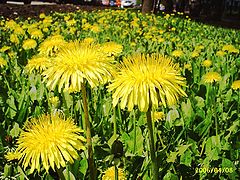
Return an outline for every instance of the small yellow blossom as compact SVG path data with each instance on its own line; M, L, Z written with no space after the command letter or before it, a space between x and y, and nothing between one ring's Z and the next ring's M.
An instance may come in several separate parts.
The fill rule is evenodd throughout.
M221 51L217 51L216 55L222 57L226 54L226 52L219 50Z
M181 57L183 55L183 51L181 50L175 50L172 52L172 56L177 57Z
M191 64L190 64L186 63L188 64L184 64L184 68L190 71L192 71L192 67Z
M59 98L56 96L52 97L50 97L49 100L52 105L52 106L57 107L59 103Z
M102 180L115 180L115 167L113 166L109 168L104 172L104 174L102 178ZM118 180L126 180L126 178L124 172L122 168L118 168Z
M219 73L215 72L210 72L206 73L203 77L203 81L206 83L211 83L216 82L221 80L221 77Z
M231 88L234 90L240 89L240 80L237 80L233 82Z
M207 59L202 62L202 66L207 67L205 68L210 68L208 67L212 66L212 61L208 59Z
M37 42L33 39L28 39L23 42L23 46L22 46L24 50L34 49L37 45Z
M237 49L232 45L224 45L222 49L222 51L226 51L230 53L239 53L239 50Z
M162 120L166 117L165 116L164 112L154 112L153 114L153 118L155 121Z
M195 58L199 56L199 52L197 51L193 51L191 55L192 58Z
M11 34L10 37L10 42L14 43L15 44L19 44L19 40L17 35L15 34Z
M7 62L4 58L0 57L0 67L2 67L6 65L7 63Z
M9 50L11 47L9 46L3 46L0 50L0 52L4 52Z

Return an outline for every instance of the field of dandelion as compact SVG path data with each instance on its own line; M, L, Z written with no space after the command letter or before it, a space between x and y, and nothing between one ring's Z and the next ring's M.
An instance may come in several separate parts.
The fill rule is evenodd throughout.
M219 28L195 22L181 13L156 15L144 15L139 12L123 10L104 10L89 12L80 11L73 13L54 13L50 15L40 14L39 19L20 19L10 20L0 17L0 141L0 179L140 179L222 179L239 179L240 165L240 119L239 115L240 97L240 58L239 54L240 44L240 35L239 30Z

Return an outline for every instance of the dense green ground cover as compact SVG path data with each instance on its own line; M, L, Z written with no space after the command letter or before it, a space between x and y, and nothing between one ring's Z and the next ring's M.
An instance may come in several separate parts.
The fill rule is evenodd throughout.
M45 178L52 179L58 175L51 169L48 174L42 165L40 169L30 174L31 164L24 169L22 162L13 157L7 156L17 148L17 141L24 128L24 123L43 114L49 114L59 111L67 118L71 117L81 129L85 129L82 91L69 87L66 91L58 88L62 82L56 82L56 88L52 85L46 86L47 82L43 81L51 59L55 57L65 43L78 40L84 45L95 44L94 47L104 52L117 64L127 57L137 53L148 54L159 54L172 59L173 62L179 66L181 76L185 77L186 85L183 89L188 97L180 97L177 104L165 107L161 104L152 112L154 139L160 179L212 179L239 179L240 165L240 133L239 129L240 83L240 71L240 59L239 55L240 43L240 34L238 30L224 29L206 25L195 22L181 14L164 14L160 16L150 15L143 15L139 12L134 12L122 10L104 10L106 11L82 12L63 14L57 13L47 16L40 14L40 20L30 19L25 20L20 18L15 20L0 19L0 135L0 172L3 179L14 177L21 179ZM114 171L106 173L106 170L114 165L119 168L119 176L129 179L152 179L150 152L149 134L147 128L146 113L140 111L137 105L131 111L117 104L114 108L112 93L107 88L111 80L102 80L107 83L94 87L90 83L86 84L92 139L94 150L94 161L97 168L97 179L105 178L110 175L114 175ZM89 177L87 158L87 150L80 150L78 158L61 169L65 177L72 179L83 179ZM116 156L115 150L119 151ZM39 160L40 166L43 161Z

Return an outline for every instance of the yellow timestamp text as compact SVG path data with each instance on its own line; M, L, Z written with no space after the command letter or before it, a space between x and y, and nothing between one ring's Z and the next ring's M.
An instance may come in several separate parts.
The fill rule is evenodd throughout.
M221 167L223 168L219 167L201 167L199 168L195 168L195 173L216 173L214 174L221 173L233 173L233 171L234 171L232 167Z

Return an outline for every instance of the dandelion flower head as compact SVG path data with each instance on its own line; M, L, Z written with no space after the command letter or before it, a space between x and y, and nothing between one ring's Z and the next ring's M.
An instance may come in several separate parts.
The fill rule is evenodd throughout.
M161 120L165 118L165 116L164 112L160 111L162 112L154 112L153 115L153 119L157 121L160 120Z
M164 106L169 105L175 104L180 96L186 96L186 93L182 90L181 86L185 86L185 79L181 76L177 66L173 64L171 60L165 57L158 55L137 55L126 58L119 66L119 70L116 74L112 82L108 87L110 91L113 91L113 105L115 106L120 101L121 101L120 105L123 110L126 106L130 112L136 104L141 111L146 112L151 104L153 108L157 108L160 104Z
M5 52L11 49L11 47L9 46L3 46L0 50L0 52Z
M78 150L85 150L85 147L82 142L85 142L85 138L81 134L83 131L76 125L75 125L73 120L69 118L65 118L59 113L43 115L38 118L34 118L26 122L24 129L21 133L19 138L17 142L18 145L17 152L21 153L21 156L19 160L25 170L29 165L30 169L30 173L33 173L36 168L39 172L42 166L48 173L50 167L54 170L56 168L65 167L67 162L73 163L75 159L79 158Z
M80 42L70 42L65 46L61 50L53 60L52 64L47 70L43 72L44 77L44 81L46 81L48 87L53 90L58 84L58 91L61 92L62 88L68 91L69 89L77 91L77 92L81 90L81 84L85 78L91 87L95 87L100 84L103 84L110 80L112 76L111 72L113 72L112 59L107 57L104 53L98 51L95 46L81 44Z
M40 72L42 72L42 71L47 69L47 66L48 68L51 64L51 60L49 58L42 56L34 56L33 58L29 60L27 66L26 64L27 71L28 69L30 73L34 70L36 70Z
M202 62L202 66L203 66L207 68L211 67L212 65L212 61L208 59L207 59Z
M104 172L104 174L102 178L102 180L115 180L115 167L113 166L109 168ZM126 180L126 178L122 168L118 168L118 179L121 180Z
M24 50L34 49L37 45L37 42L33 39L28 39L24 41L22 46Z
M0 67L2 67L6 65L7 63L7 62L4 58L0 57Z
M93 38L87 37L89 38L84 38L82 42L82 43L89 44L89 45L95 42L95 39Z
M240 80L237 80L233 82L231 88L234 90L240 89Z
M224 45L222 49L222 51L226 51L230 53L239 53L239 50L237 49L232 45Z
M219 73L215 72L210 72L206 73L203 77L203 81L206 83L210 83L217 82L221 80L221 77Z
M181 50L175 50L172 52L172 56L177 57L181 57L183 55L183 51Z
M39 49L38 48L39 54L41 54L47 56L51 56L49 57L56 55L56 54L62 46L63 47L66 43L66 42L62 36L60 35L54 35L50 37L49 37L44 41L40 44Z
M217 51L216 55L222 57L226 54L226 52L219 50L221 51Z
M121 53L123 49L123 46L114 42L105 42L107 43L103 43L100 48L100 52L101 50L102 52L107 54L109 56L113 55L117 55Z

